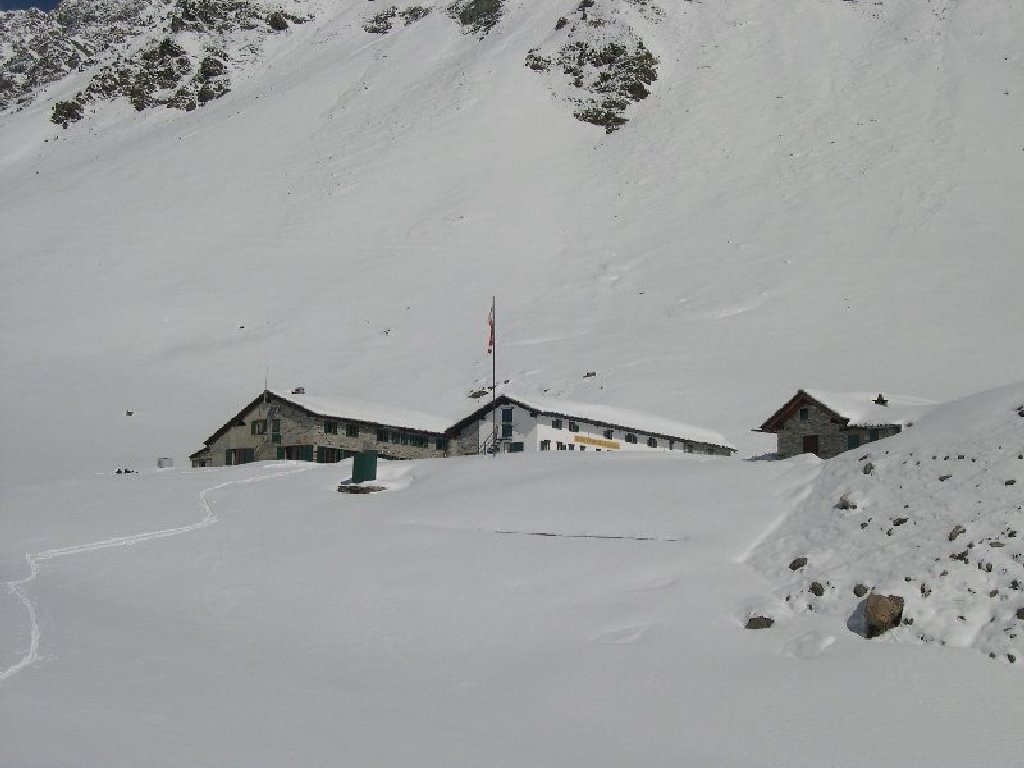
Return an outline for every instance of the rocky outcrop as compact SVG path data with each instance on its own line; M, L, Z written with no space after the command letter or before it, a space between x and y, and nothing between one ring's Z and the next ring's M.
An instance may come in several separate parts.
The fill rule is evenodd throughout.
M86 116L88 104L101 100L126 98L139 110L160 106L190 110L230 91L231 62L236 55L231 46L241 48L248 57L259 51L260 37L289 29L289 23L301 23L307 19L277 9L273 11L252 0L177 0L170 6L145 0L65 0L51 15L35 10L0 13L0 110L28 105L45 86L76 71L94 71L86 86L71 98L55 104L51 120L64 127Z
M653 2L630 0L624 6L611 3L606 0L583 0L568 14L557 19L553 34L555 43L530 49L525 60L526 66L539 73L557 73L566 79L558 84L551 81L557 92L568 86L566 97L574 106L574 116L579 120L603 127L607 133L612 133L627 123L626 113L629 106L650 96L650 87L657 79L658 60L628 22L628 10L655 18L661 13Z

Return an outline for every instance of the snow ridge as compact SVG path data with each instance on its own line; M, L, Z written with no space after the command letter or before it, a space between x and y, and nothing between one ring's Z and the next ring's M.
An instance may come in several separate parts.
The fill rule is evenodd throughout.
M273 474L223 482L203 490L199 495L199 501L204 513L202 519L192 524L106 539L94 542L47 550L25 556L29 566L29 575L23 579L7 582L8 591L14 594L25 607L28 613L31 627L29 648L20 660L0 672L0 682L4 682L35 663L40 659L39 651L41 632L35 607L24 588L38 576L41 561L113 547L128 546L147 541L175 536L208 527L219 521L208 499L209 494L229 486L246 484L309 471L310 466Z

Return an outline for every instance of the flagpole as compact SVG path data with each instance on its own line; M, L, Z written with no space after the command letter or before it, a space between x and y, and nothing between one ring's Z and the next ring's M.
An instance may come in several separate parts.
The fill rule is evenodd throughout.
M491 311L492 321L492 326L491 331L493 340L492 351L492 455L496 457L497 453L497 433L496 410L496 297L492 295L492 307Z

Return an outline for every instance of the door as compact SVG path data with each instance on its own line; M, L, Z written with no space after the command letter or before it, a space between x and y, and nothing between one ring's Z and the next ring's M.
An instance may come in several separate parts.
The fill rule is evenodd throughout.
M819 451L819 437L816 435L805 435L803 438L803 453L812 453L817 455Z

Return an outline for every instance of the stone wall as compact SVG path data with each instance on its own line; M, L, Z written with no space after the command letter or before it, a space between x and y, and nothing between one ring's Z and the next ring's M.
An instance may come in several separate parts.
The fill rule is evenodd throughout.
M452 436L449 446L449 455L471 455L479 453L481 448L479 434L480 433L479 420L473 420L462 428L457 434Z
M777 433L778 454L784 458L803 454L803 437L810 435L817 435L819 439L818 457L827 459L849 450L849 435L859 435L861 446L872 441L872 433L876 433L875 439L881 439L900 432L901 427L893 425L881 426L876 428L858 427L845 428L839 423L825 410L811 403L807 403L808 419L800 421L799 410L787 421Z
M317 457L317 448L334 448L342 451L342 458L363 450L376 450L382 458L405 459L444 457L447 451L437 448L437 440L443 435L412 430L400 430L369 423L313 416L285 403L273 399L269 405L259 403L239 418L237 424L227 429L209 448L210 466L224 466L227 450L253 449L255 461L278 459L283 447L312 446L314 462ZM252 435L251 422L267 418L267 430L265 434ZM426 438L426 447L410 444L408 440L412 436ZM325 422L337 424L337 433L326 432ZM378 429L387 431L387 440L378 440ZM345 428L350 425L354 426L359 434L348 435ZM280 431L275 433L272 428L275 419L280 421ZM280 435L279 442L274 434Z

